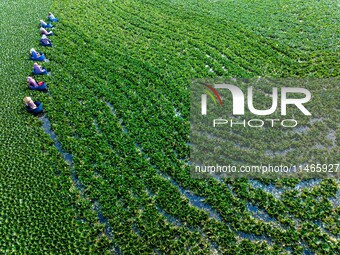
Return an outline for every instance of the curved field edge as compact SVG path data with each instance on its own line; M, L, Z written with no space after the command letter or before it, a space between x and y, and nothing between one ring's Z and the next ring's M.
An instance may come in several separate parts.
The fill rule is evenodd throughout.
M0 74L2 81L0 91L1 100L0 115L0 207L0 254L43 254L50 253L59 254L74 253L85 254L91 250L95 251L99 241L98 235L103 227L90 228L90 224L79 220L81 216L76 210L79 193L73 191L69 167L63 159L51 140L42 130L40 120L26 113L22 101L25 96L31 96L34 100L47 102L40 93L29 91L26 85L26 77L31 74L33 62L29 60L29 49L33 47L40 50L45 50L38 47L39 40L38 29L39 19L45 19L53 1L25 1L19 0L14 4L9 1L1 1L0 6L0 46L1 50L0 61ZM82 210L83 214L91 210Z
M312 189L292 190L284 185L296 186L299 180L282 180L275 183L279 187L283 185L282 200L244 180L220 182L211 179L208 183L190 179L186 162L188 158L188 88L191 77L242 76L264 75L268 72L279 77L296 76L303 77L307 76L318 77L339 76L338 70L337 49L320 41L317 45L319 52L318 61L303 48L281 45L270 35L260 35L238 24L235 17L228 21L227 25L233 24L232 36L225 39L230 46L227 50L221 40L212 40L212 35L224 36L224 25L219 26L217 20L202 11L207 5L207 1L199 1L202 6L190 5L191 9L175 1L81 1L60 1L54 3L53 8L61 19L57 36L54 40L55 48L51 55L51 68L56 71L50 79L52 100L46 96L48 113L52 126L65 150L73 155L76 174L85 187L84 208L90 208L93 200L101 206L102 214L108 221L119 251L130 254L143 253L215 253L230 254L259 253L270 254L312 252L319 254L338 252L339 218L339 207L332 204L339 188L335 180L325 180ZM274 219L270 222L249 213L249 207L254 205ZM194 200L203 199L206 206L199 206ZM244 41L245 47L238 46L238 41ZM113 246L109 243L103 250ZM298 211L303 206L305 213ZM258 47L259 40L264 47Z

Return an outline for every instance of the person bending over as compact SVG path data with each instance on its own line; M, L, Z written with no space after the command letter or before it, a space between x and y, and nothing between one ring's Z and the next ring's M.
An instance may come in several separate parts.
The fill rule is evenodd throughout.
M38 87L39 86L35 79L34 79L31 77L27 77L28 86L31 87Z
M27 77L28 86L31 87L36 87L41 86L45 83L42 81L38 82L34 79L31 77Z
M58 18L54 18L56 17L50 12L48 14L48 18L47 16L48 20L50 20L52 22L58 22Z
M40 42L40 45L50 47L52 47L52 42L48 39L46 35L42 35Z
M40 30L40 34L43 35L49 36L53 35L53 31L48 32L45 28L41 27Z
M47 73L47 70L41 66L40 66L36 63L34 63L33 68L34 73L36 74Z
M44 20L40 20L40 23L41 27L46 28L51 28L54 26L52 24L48 23L47 24Z
M31 50L30 48L30 53L31 57L35 59L40 57L42 55L33 48Z
M31 109L36 109L37 107L31 98L32 97L25 97L24 99L24 103L27 104L25 105Z

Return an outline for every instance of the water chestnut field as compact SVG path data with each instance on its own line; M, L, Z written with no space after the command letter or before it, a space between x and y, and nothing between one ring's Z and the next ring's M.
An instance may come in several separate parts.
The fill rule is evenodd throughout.
M340 2L335 0L237 0L82 0L14 1L1 0L0 5L0 215L0 254L230 254L234 255L261 254L316 254L333 255L340 254L340 183L337 178L225 179L220 178L196 179L190 176L190 88L192 79L226 77L321 78L340 79ZM272 162L288 164L293 161L299 164L310 161L340 164L340 84L317 84L309 87L314 97L309 107L314 116L302 118L300 128L293 131L236 129L228 138L229 161L255 164ZM29 60L29 48L44 52L49 61L41 64L50 70L50 75L37 78L48 83L48 93L27 90L26 79L32 72L33 61ZM60 21L53 24L52 48L39 46L39 19L45 19L50 10ZM27 113L22 101L25 95L43 103L44 114L36 117Z

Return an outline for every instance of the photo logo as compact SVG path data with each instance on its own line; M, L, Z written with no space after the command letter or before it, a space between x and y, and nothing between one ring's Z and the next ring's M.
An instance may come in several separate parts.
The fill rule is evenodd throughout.
M340 87L340 78L296 78L250 77L243 78L233 77L210 77L191 79L190 90L190 173L192 178L249 178L253 179L262 178L326 178L339 176L340 164L338 155L339 147L337 138L338 118L338 94Z
M241 89L235 85L223 84L215 84L213 88L210 84L200 83L204 85L209 89L205 89L206 94L201 94L201 114L206 116L207 112L207 94L210 96L216 105L216 100L210 91L214 93L219 101L219 102L222 107L222 100L219 94L215 89L227 89L231 92L232 96L233 106L233 115L244 115L245 109L245 96ZM311 115L311 113L305 108L303 104L307 103L311 99L311 95L310 91L304 88L284 87L281 90L281 98L280 102L281 106L281 115L287 115L287 105L294 105L305 115ZM248 87L247 94L247 103L249 111L253 114L263 116L273 114L276 110L278 106L278 89L274 87L272 90L272 104L270 109L263 110L259 110L254 107L253 100L253 86ZM301 98L288 98L289 93L297 93L302 94L305 96Z
M208 94L213 101L216 106L216 100L214 96L211 92L213 92L217 98L219 102L220 106L222 106L222 100L218 92L210 85L206 83L203 83L201 82L202 85L206 86L206 89L203 91ZM205 94L204 93L204 98L202 96L202 103L204 99L205 104L206 104L207 99L207 95Z

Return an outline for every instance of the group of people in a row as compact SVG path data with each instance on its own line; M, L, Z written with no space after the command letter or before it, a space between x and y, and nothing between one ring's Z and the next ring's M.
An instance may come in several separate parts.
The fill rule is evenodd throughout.
M40 41L40 45L45 46L52 47L52 42L46 37L53 35L53 31L48 31L45 29L50 29L54 27L51 23L47 23L43 20L40 20L40 33L42 37ZM34 102L31 97L25 97L24 102L26 105L26 111L36 114L40 113L43 111L41 102ZM35 79L30 76L27 79L27 84L29 89L34 90L43 91L47 89L46 83L42 81L37 82ZM46 61L45 55L41 52L37 52L33 47L30 51L30 59L36 61ZM48 74L48 70L44 68L36 63L34 63L32 73L35 75L41 75ZM51 22L58 22L58 20L50 11L47 18Z
M40 45L50 47L52 47L52 42L46 37L53 35L53 31L47 31L46 29L52 28L54 26L50 23L46 23L44 20L40 20L40 33L42 36L40 41ZM50 11L47 18L51 22L57 22L59 21Z

